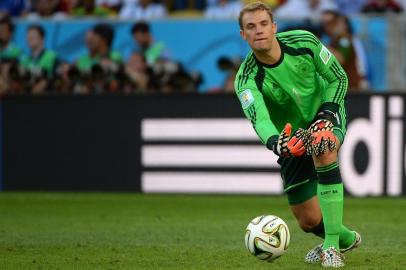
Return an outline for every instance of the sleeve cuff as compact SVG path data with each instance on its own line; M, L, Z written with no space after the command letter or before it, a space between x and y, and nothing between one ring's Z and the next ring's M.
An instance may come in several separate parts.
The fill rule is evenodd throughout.
M328 120L333 123L334 127L339 125L341 121L340 122L339 108L340 108L339 104L331 102L326 102L321 105L313 122L320 119L324 119Z
M324 111L330 111L334 113L340 112L339 111L339 107L340 107L338 103L330 102L327 102L323 103L320 107L318 111L318 113Z
M272 136L267 140L266 147L270 150L274 151L274 152L276 151L276 147L275 147L277 143L279 136L275 135L273 136Z

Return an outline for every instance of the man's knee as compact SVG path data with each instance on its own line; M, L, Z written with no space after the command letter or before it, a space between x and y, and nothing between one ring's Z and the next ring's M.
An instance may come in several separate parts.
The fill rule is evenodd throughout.
M299 221L299 225L303 231L308 233L315 232L313 231L320 229L318 228L320 224L322 221L320 218L314 217L304 217Z
M321 154L317 156L313 156L313 160L314 160L316 166L325 166L337 161L338 155L337 151L326 151L326 152Z
M313 197L302 203L301 204L292 206L291 208L299 225L303 231L308 232L312 232L322 221L322 214L319 205L317 196L313 196Z

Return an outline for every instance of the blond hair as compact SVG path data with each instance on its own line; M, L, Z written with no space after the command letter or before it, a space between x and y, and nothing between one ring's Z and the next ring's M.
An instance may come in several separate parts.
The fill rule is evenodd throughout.
M246 5L244 7L240 12L238 20L239 24L241 30L243 30L243 24L242 19L245 13L252 12L258 10L262 10L266 11L269 15L271 19L272 23L273 21L273 16L272 9L266 4L262 2L258 1L257 2L253 2Z

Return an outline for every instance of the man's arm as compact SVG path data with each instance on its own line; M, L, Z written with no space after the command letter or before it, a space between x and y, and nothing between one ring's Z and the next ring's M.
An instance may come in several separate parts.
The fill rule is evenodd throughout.
M264 100L261 92L255 86L251 86L243 86L239 88L236 85L236 92L241 104L243 110L245 115L251 122L254 129L261 140L262 143L266 145L269 139L273 136L278 136L279 132L270 118L269 112Z
M261 92L255 87L246 87L238 88L238 82L236 86L236 91L245 115L251 122L255 130L262 142L269 149L273 151L276 155L285 157L290 156L302 156L306 151L304 143L310 135L305 130L300 129L292 135L292 128L290 124L287 124L280 134L279 132L270 118L268 108L267 108Z
M342 125L343 121L342 117L346 116L341 114L344 112L344 99L346 95L348 86L348 79L346 74L334 55L314 36L317 44L309 43L309 46L313 53L313 58L317 73L327 82L327 86L322 95L322 104L319 109L315 118L314 122L321 119L324 119L332 122L334 127L335 133L340 141L342 142L344 133Z
M328 83L322 94L322 103L309 129L312 135L312 145L311 149L308 149L308 153L314 152L317 156L319 152L322 153L329 148L332 152L336 147L337 141L342 142L344 138L344 133L342 123L344 123L342 117L345 117L344 106L344 100L348 86L348 80L347 75L334 55L315 37L314 38L317 42L309 45L313 53L313 58L317 73ZM344 111L344 115L340 114Z
M334 103L338 105L342 103L346 94L348 86L348 80L347 76L345 72L336 58L320 41L318 45L313 47L315 68L318 74L324 78L328 84L326 89L323 94L323 103L328 103L326 102Z

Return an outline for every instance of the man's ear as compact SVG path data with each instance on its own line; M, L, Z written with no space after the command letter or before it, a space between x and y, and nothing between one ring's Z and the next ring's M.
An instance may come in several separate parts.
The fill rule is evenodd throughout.
M273 34L276 34L277 32L277 24L276 23L272 23L272 26Z
M240 28L240 35L242 38L242 39L246 40L246 38L244 30L241 30Z

